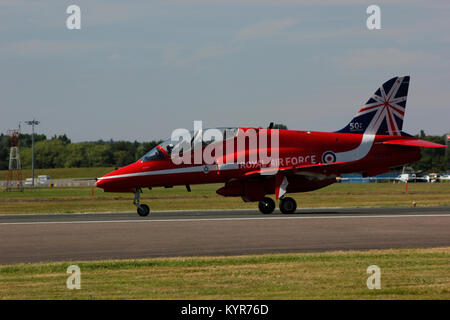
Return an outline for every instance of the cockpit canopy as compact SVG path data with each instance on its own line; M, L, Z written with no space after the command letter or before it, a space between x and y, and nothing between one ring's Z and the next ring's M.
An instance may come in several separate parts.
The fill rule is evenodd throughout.
M217 131L213 134L209 135L205 135L205 133L212 129L207 129L196 131L189 131L188 137L190 138L190 143L180 137L180 141L175 141L168 139L152 149L139 160L146 162L147 161L162 160L171 155L173 149L183 150L183 152L187 152L201 146L203 147L214 142L218 142L227 139L236 137L238 133L238 127L228 127L226 128L213 128ZM220 132L222 134L215 134Z

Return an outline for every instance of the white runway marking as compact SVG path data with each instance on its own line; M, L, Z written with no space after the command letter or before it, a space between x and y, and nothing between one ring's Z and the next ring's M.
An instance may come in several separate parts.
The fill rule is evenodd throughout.
M169 222L187 222L210 221L237 221L260 220L287 220L310 219L358 219L387 218L403 218L426 217L446 217L450 218L450 214L412 214L404 215L398 214L400 215L362 215L330 216L314 216L274 217L264 217L220 218L203 218L159 219L151 220L147 219L143 220L98 220L88 221L90 220L82 221L59 221L37 222L10 222L0 223L0 225L29 225L72 224L117 223L146 223Z

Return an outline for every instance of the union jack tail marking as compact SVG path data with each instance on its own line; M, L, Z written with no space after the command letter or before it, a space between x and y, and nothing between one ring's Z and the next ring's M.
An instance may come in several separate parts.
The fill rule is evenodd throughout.
M362 108L358 112L347 126L337 132L346 133L362 133L386 135L401 135L405 111L410 77L404 76L402 77L395 77L389 80L379 87L377 91L373 94Z

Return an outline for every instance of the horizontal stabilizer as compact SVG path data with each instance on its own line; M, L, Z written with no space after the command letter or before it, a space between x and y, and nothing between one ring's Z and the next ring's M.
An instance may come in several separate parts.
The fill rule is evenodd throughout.
M398 140L394 140L384 141L383 144L394 145L398 145L416 147L441 148L445 148L447 146L419 139L410 139L406 140L400 139L396 139Z

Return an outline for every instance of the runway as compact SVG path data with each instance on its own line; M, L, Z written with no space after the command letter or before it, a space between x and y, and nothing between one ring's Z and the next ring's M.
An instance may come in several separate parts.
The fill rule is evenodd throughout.
M302 209L291 215L283 215L277 212L271 215L263 215L254 210L189 211L153 212L149 217L143 218L134 213L51 214L29 215L0 215L0 264L58 261L74 262L88 260L181 256L200 256L300 252L339 250L450 246L450 206L429 208L314 209Z

